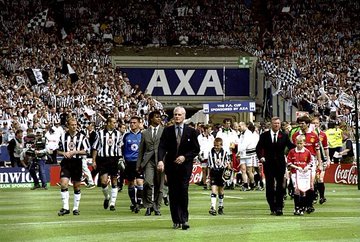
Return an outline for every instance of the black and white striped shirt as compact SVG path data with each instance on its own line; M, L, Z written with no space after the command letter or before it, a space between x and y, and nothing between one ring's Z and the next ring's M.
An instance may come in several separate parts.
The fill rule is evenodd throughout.
M213 147L209 153L208 160L208 167L211 169L219 169L226 168L230 162L228 153L222 149L218 152L217 153Z
M115 130L115 129L111 131L106 129L102 129L97 132L97 133L95 141L92 148L98 151L97 155L100 157L111 157L120 156L121 152L121 140L122 136L120 132L121 131Z
M59 151L67 152L72 151L80 151L84 150L88 153L90 153L90 145L88 140L85 135L81 133L77 133L73 136L71 136L69 132L65 132L67 133L62 134L60 138L59 145ZM84 155L75 155L77 156L73 158L83 158Z

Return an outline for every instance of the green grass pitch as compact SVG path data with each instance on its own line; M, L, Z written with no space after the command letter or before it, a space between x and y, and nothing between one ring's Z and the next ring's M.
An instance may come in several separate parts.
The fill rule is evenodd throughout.
M130 204L126 189L118 194L118 199L116 211L104 210L102 206L103 198L100 188L90 190L82 189L82 196L80 206L80 216L67 215L60 218L57 213L61 206L59 187L52 187L48 190L39 190L31 191L27 188L15 189L0 189L0 241L124 241L128 242L133 241L173 241L218 241L222 242L237 241L360 241L360 191L354 186L326 184L326 193L327 201L324 205L315 204L315 213L301 217L293 215L293 201L288 199L285 206L284 216L270 216L267 206L264 191L256 191L242 192L238 190L225 190L224 215L211 216L208 212L210 204L210 191L195 185L190 185L190 229L186 231L171 229L172 224L168 207L163 206L161 210L163 216L156 216L146 217L143 210L138 214L131 213L129 209ZM72 190L70 190L70 208L72 208L73 200Z

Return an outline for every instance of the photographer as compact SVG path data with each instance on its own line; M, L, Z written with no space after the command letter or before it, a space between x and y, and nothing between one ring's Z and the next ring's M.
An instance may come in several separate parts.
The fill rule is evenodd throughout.
M45 164L47 157L46 140L41 129L38 129L35 135L32 129L27 129L27 135L24 139L25 147L22 152L20 156L21 163L28 168L31 176L34 181L34 186L30 189L33 190L41 188L36 172L38 167L39 175L43 189L47 190L46 178L45 169Z

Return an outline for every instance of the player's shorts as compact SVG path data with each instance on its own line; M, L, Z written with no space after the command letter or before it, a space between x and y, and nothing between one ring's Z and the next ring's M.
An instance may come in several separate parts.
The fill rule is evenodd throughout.
M255 165L253 164L256 163L257 158L256 155L251 155L253 156L249 156L242 158L240 158L240 164L247 164L245 165L250 167Z
M210 185L213 186L224 186L223 174L224 169L210 169Z
M71 178L72 181L81 181L82 173L82 159L80 158L70 158L72 159L63 158L60 164L61 168L60 174L60 178Z
M101 176L105 174L107 174L111 176L117 176L118 172L118 163L119 157L115 156L117 157L98 157L96 158L97 170L99 171L99 175Z
M144 177L143 173L140 173L136 171L136 161L126 161L125 176L125 177L128 181L132 181L136 179L144 179Z
M311 161L312 165L311 169L312 173L312 177L315 177L316 176L316 172L318 164L318 162L316 156L311 155Z

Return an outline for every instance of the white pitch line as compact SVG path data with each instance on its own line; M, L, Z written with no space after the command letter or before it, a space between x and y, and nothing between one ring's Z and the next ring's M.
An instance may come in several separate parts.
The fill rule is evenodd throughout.
M171 222L171 218L160 218L154 219L134 217L130 219L128 218L124 219L120 218L116 219L111 219L111 218L104 220L104 218L96 220L93 219L89 220L74 220L68 221L64 220L60 221L42 222L34 222L12 223L8 223L2 224L1 223L2 227L18 225L32 226L43 225L74 224L85 224L102 223L125 222L132 222L136 223L140 221L167 221ZM243 217L231 215L232 216L226 215L221 216L221 220L248 220L265 221L269 221L269 219L274 219L278 218L274 216L261 215L253 217ZM334 220L334 222L340 222L338 221L346 222L352 219L356 219L353 221L360 221L360 217L338 217L328 218L327 216L326 221ZM194 217L190 217L190 220L208 220L210 216L196 216ZM285 222L289 220L289 219L294 220L299 220L298 216L290 216L285 215L280 218L286 218ZM317 220L323 221L325 219L322 217L308 217L307 219L318 221Z
M232 196L225 195L226 198L229 198L242 200L245 198ZM201 194L209 196L209 193L203 193Z

